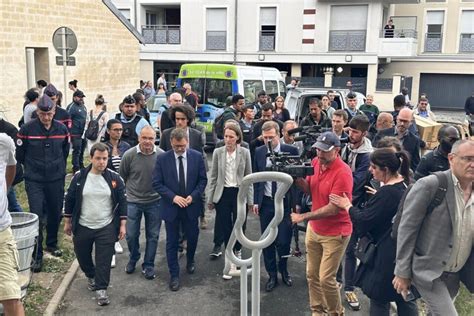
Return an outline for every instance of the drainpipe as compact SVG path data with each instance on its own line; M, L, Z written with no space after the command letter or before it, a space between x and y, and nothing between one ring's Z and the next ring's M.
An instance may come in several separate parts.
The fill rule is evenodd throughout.
M234 17L234 43L233 62L234 66L237 62L237 37L238 31L237 33L238 17L238 0L235 0Z
M138 31L137 22L137 0L134 0L134 21L135 27ZM140 32L141 34L141 29Z

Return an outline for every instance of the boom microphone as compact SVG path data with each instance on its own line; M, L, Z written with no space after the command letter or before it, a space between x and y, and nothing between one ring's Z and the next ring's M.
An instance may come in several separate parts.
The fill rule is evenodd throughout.
M298 127L293 129L288 130L288 134L290 135L294 135L293 134L302 132L305 129L302 127Z

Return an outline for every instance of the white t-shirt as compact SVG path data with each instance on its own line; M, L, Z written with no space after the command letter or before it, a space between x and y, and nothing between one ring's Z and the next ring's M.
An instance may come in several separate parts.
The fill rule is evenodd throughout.
M103 176L101 174L97 175L89 171L83 190L82 199L81 214L79 220L79 225L92 229L99 229L104 227L111 223L113 219L112 208L112 197L110 188Z
M8 211L7 189L6 178L6 167L9 166L16 165L15 152L15 146L13 141L8 135L4 133L0 133L0 232L7 228L11 225L12 221L10 214Z

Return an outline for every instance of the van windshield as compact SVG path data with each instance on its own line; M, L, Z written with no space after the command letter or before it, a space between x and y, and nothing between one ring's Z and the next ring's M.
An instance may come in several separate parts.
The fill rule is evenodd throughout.
M230 80L205 78L187 78L183 79L183 83L190 83L193 90L198 95L199 99L199 104L209 104L214 105L218 107L223 107L226 105L226 101L228 97L232 97L232 83Z

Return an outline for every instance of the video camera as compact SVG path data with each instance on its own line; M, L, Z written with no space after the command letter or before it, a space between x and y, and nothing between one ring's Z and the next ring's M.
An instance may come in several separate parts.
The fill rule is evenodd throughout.
M304 177L314 174L314 169L310 161L306 161L300 156L295 155L291 155L288 153L280 153L274 152L272 146L271 141L268 144L268 151L267 156L270 160L272 165L266 168L267 171L274 171L286 173L295 178L300 177Z
M288 131L288 134L291 135L298 133L300 134L294 138L295 142L299 141L303 141L303 152L301 156L303 158L311 160L317 156L316 149L312 147L317 141L317 139L321 133L332 131L332 128L322 127L318 125L314 125L310 126L304 126L295 128ZM350 142L348 138L340 139L341 144Z

